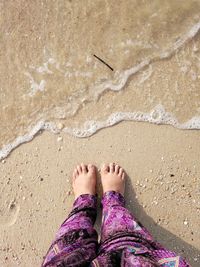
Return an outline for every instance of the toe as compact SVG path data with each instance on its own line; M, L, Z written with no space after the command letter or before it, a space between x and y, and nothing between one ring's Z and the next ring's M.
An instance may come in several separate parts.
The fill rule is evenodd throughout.
M72 175L73 179L74 181L78 175L78 171L76 167L73 172L73 177Z
M76 179L76 175L74 170L72 177L72 180L75 180Z
M119 172L120 166L119 165L115 165L115 173L118 174Z
M120 167L119 172L119 176L121 176L121 178L124 172L123 168Z
M85 165L82 163L81 162L81 167L84 174L88 173L87 172L87 170L86 165Z
M110 169L110 172L113 173L114 171L114 167L115 167L114 163L110 163L109 165Z
M101 171L105 173L107 173L109 170L109 165L104 163L101 168Z
M88 172L92 173L95 172L95 166L91 164L88 164Z
M79 166L78 164L77 169L79 176L82 172L82 169L80 165Z

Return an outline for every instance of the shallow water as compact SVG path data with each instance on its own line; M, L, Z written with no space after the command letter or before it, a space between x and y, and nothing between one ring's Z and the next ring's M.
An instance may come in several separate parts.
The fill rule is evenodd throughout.
M112 125L122 120L132 120L168 124L184 129L200 129L200 97L199 93L200 77L200 0L182 1L178 0L168 1L156 0L152 1L126 0L117 5L115 0L95 1L84 0L80 1L13 1L0 1L1 18L0 61L0 107L1 121L0 144L0 158L7 156L12 149L21 143L31 140L39 130L46 129L55 132L63 131L81 137L88 136L94 133L99 129ZM110 69L93 55L95 54L109 64L114 70Z

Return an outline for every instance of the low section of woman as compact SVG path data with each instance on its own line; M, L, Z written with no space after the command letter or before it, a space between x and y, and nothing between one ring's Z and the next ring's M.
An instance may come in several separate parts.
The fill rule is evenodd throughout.
M112 163L103 166L101 170L101 180L103 188L103 192L102 205L103 213L100 244L98 244L98 236L94 226L97 210L96 181L96 168L92 165L87 165L81 164L74 170L73 177L73 186L76 199L73 206L73 209L58 231L55 239L48 251L43 262L42 267L96 267L94 266L103 267L120 266L127 267L131 266L136 267L151 267L155 266L168 267L191 267L182 257L178 256L173 252L166 249L159 243L155 241L151 235L136 219L125 207L124 193L125 177L125 171L118 165Z

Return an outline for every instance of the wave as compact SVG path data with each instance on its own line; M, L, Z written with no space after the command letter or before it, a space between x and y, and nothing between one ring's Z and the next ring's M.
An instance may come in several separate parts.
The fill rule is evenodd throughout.
M200 117L193 117L189 120L184 123L179 123L177 119L170 113L165 111L164 107L162 105L158 105L148 113L140 112L116 112L112 114L104 121L86 121L83 126L84 127L78 128L71 128L67 127L60 129L55 123L51 122L40 121L32 128L30 132L24 135L17 138L11 143L4 146L0 151L0 160L6 158L10 153L13 150L20 145L24 143L30 142L38 133L45 130L50 132L56 134L63 132L79 138L83 138L91 136L101 129L105 128L110 127L123 121L128 121L147 122L155 124L160 124L171 125L176 128L181 129L193 129L200 130Z
M188 32L178 39L170 48L163 51L158 55L151 57L148 58L144 60L140 63L135 66L120 73L116 72L115 76L119 75L118 80L120 81L116 84L112 82L114 81L107 81L98 85L94 88L96 99L100 95L105 91L110 90L115 91L119 91L123 89L131 76L137 73L152 63L156 62L160 60L167 59L171 57L180 49L185 45L199 33L200 29L200 20L199 22L193 25Z
M55 133L64 132L73 135L77 137L86 137L90 136L95 133L99 130L103 128L109 127L122 121L140 121L153 123L158 124L168 124L180 129L200 129L200 117L193 117L188 121L182 124L180 124L176 118L171 114L165 111L164 107L161 105L157 105L151 112L147 113L136 111L138 112L117 112L112 114L104 121L87 121L82 128L78 129L73 128L65 128L61 130L57 127L55 123L51 122L47 122L44 120L39 121L35 126L30 129L28 129L28 133L22 136L17 137L12 143L3 146L0 152L0 160L6 158L13 149L24 143L31 141L37 134L40 131L46 130ZM200 20L185 34L181 37L168 49L162 52L156 56L147 58L137 65L120 73L116 72L115 79L118 74L118 83L114 83L112 80L103 82L99 85L93 86L92 90L89 94L92 100L97 99L104 92L108 90L119 91L123 89L127 83L129 78L143 69L150 64L155 62L161 60L169 58L174 55L175 52L181 48L198 34L200 30ZM76 102L74 114L79 109L79 105Z

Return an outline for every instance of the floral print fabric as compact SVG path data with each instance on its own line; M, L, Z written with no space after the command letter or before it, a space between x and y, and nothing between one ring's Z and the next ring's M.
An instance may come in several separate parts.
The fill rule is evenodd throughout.
M136 267L151 267L155 266L168 267L191 267L182 257L178 256L173 252L166 249L160 244L154 240L150 234L125 207L125 202L124 198L121 194L114 191L110 191L105 193L102 199L102 207L103 211L100 243L98 243L98 236L94 226L97 210L97 196L87 194L79 196L74 203L72 211L63 223L57 233L55 239L51 245L43 261L42 267L100 267L105 267L118 266L127 267L131 266Z

